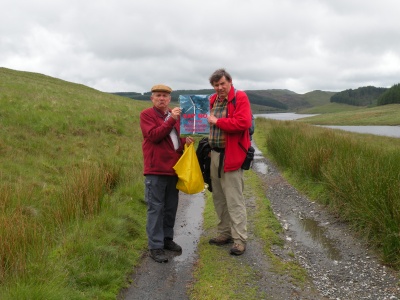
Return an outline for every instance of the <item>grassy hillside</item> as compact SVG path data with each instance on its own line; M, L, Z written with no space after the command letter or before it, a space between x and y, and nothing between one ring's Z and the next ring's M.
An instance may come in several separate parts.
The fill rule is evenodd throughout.
M315 107L316 106L322 106L330 103L330 100L331 96L335 94L337 92L331 92L316 90L303 94L302 97L303 99L308 102L311 106Z
M370 108L366 108L354 109L356 107L346 105L346 109L345 111L326 113L317 116L300 119L298 121L312 124L325 125L396 125L396 126L400 125L400 104L390 104L392 105L387 105ZM332 105L332 107L337 107L337 105ZM354 108L350 110L347 107ZM315 108L314 113L317 111ZM344 107L341 104L340 107Z
M332 96L331 101L333 102L359 106L367 106L371 107L377 105L377 99L384 93L389 89L380 87L379 88L372 86L367 86L365 87L360 87L356 89L351 89L345 90L336 94Z
M273 99L282 103L287 106L289 111L295 111L301 108L305 108L311 106L308 102L301 97L301 95L291 91L287 90L272 89L270 90L252 90L251 93L268 98Z
M327 104L314 106L310 108L300 110L296 113L305 114L320 114L335 113L347 111L353 111L361 109L365 108L364 107L348 105L346 104L333 103L329 103Z
M251 107L253 114L262 113L276 113L281 112L283 111L277 108L263 105L251 104Z
M254 113L277 112L293 112L311 114L320 114L347 111L351 111L367 107L362 105L357 106L344 103L331 103L331 97L338 94L346 92L333 92L316 90L303 94L298 94L292 91L284 89L270 89L268 90L246 90L251 103L252 107ZM204 89L202 90L182 90L174 91L172 97L172 102L178 103L178 96L182 94L211 94L215 91L211 89ZM148 92L143 95L136 93L114 93L137 100L149 99L150 92ZM364 97L372 97L366 91ZM356 90L363 90L362 87ZM377 88L369 87L373 89Z
M306 108L311 106L307 99L300 95L288 90L270 89L272 90L245 90L253 107L253 104L257 112L282 111L294 111L302 108ZM215 92L213 89L203 89L199 90L179 90L171 92L172 102L178 103L179 95L190 94L209 95ZM115 95L119 95L136 100L149 100L151 92L147 92L143 94L132 92L116 92ZM322 97L324 98L325 96L324 92L321 92Z
M0 280L0 294L2 299L113 299L126 280L126 275L137 261L145 247L145 205L143 199L143 186L141 144L141 136L139 128L139 112L151 104L108 94L80 85L37 74L0 68Z

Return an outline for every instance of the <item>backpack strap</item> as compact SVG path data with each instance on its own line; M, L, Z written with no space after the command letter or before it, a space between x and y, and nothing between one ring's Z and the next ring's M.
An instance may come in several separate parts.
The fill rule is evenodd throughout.
M254 132L255 126L255 122L253 113L251 113L252 119L252 124L248 131L249 132L250 140L252 140L252 136ZM235 88L235 95L232 101L233 104L235 109L236 109L236 95L237 91Z
M234 97L232 101L233 104L236 110L236 96L237 90L235 87L234 91L235 91Z

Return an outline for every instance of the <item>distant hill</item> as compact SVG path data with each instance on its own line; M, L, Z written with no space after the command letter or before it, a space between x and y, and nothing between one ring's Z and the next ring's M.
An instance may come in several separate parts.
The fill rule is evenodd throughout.
M172 92L171 95L171 101L174 102L178 102L179 95L197 94L198 95L206 95L214 93L214 89L201 89L199 90L177 90ZM135 100L141 100L150 101L151 91L140 94L142 93L130 92L116 92L111 94L113 94L121 96L128 97Z
M253 90L245 90L249 98L254 113L302 111L316 107L324 106L334 102L342 104L361 106L376 105L377 100L380 95L388 89L383 88L369 87L362 87L354 90L347 90L340 92L336 92L316 90L303 94L298 94L292 91L285 89ZM179 95L190 94L210 94L214 93L214 89L202 89L198 90L179 90L172 92L172 102L177 103ZM151 92L142 93L129 92L131 93L112 93L114 94L131 98L137 100L150 100Z
M286 107L286 110L293 111L297 110L300 108L306 108L312 106L308 102L301 97L301 95L289 90L283 89L271 89L269 90L252 90L247 92L261 96L269 100L274 100L282 104Z
M302 95L302 98L309 103L312 107L325 105L330 103L330 100L333 95L337 93L335 92L324 91L318 90L314 90L316 91L309 92Z
M386 91L379 97L377 101L377 105L397 104L400 103L400 84L396 84L390 88Z
M253 111L259 112L278 111L294 111L303 108L311 107L312 105L301 95L291 91L282 89L282 90L274 89L276 90L245 90L252 105ZM210 95L216 92L212 89L201 89L199 90L176 90L171 93L172 98L171 102L178 102L179 95L192 94ZM149 101L150 99L151 92L147 92L142 94L133 92L117 92L112 94L118 95L131 98L135 100L145 100Z
M130 98L135 99L135 97L139 97L143 95L141 93L133 92L117 92L115 93L111 93L113 94L121 96ZM137 100L139 100L138 98Z
M330 101L333 102L351 105L360 106L376 106L378 98L388 89L386 88L379 88L371 86L367 86L365 87L360 87L356 89L348 89L341 92L337 93L332 96Z
M286 110L288 109L288 105L272 97L262 95L254 91L246 91L247 94L249 98L251 104L254 104L262 106L266 106L282 110Z

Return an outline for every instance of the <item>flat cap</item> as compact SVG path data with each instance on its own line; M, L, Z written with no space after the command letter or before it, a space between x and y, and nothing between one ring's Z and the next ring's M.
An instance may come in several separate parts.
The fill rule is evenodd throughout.
M151 88L151 92L162 92L171 93L172 91L172 89L171 88L167 86L162 84L157 84L159 85L155 85Z

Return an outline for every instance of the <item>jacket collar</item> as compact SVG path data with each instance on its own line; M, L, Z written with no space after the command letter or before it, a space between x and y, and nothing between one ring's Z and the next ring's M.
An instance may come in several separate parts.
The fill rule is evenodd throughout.
M231 88L229 92L228 93L228 102L232 101L234 99L235 95L235 89L233 85L231 85ZM217 93L216 93L212 95L210 99L211 104L213 104L218 97Z
M154 106L153 107L153 108L160 117L165 117L165 116L169 114L167 113L171 110L169 109L165 112L159 109Z

